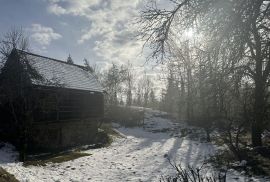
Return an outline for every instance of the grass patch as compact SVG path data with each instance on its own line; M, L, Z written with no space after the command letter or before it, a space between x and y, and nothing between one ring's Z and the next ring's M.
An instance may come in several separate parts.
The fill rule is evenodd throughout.
M99 147L106 147L110 146L113 141L113 137L123 137L123 135L122 135L116 130L112 128L112 124L110 123L103 123L100 128L100 130L97 135L96 137L96 141L95 143L99 144Z
M14 177L15 176L11 174L6 171L2 168L0 166L0 182L20 182Z
M68 153L51 154L44 156L40 157L36 157L35 159L25 161L23 165L26 166L32 165L37 166L44 166L48 163L60 163L77 159L78 158L93 155L91 154L79 152L66 152Z
M106 131L102 129L101 132L100 130L96 136L95 147L93 148L99 148L106 147L110 146L113 141L112 135L113 136L117 135L112 132L114 132L113 130L107 131Z

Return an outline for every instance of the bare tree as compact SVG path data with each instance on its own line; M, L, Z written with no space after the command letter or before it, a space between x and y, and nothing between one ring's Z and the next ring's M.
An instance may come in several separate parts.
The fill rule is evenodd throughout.
M122 98L123 84L126 78L125 76L126 74L126 69L123 65L121 66L116 65L118 64L112 63L112 65L108 70L104 72L103 77L102 83L106 90L108 94L108 103L114 105L118 105L119 101L120 102L119 98Z
M90 66L89 62L85 57L83 60L84 65L88 72L89 70L92 74L94 71L94 69Z
M226 53L229 62L232 69L230 73L234 73L239 69L252 80L254 84L254 101L253 105L254 117L251 128L253 146L262 146L262 141L261 136L263 129L267 121L266 116L267 106L266 108L267 84L269 82L270 64L270 45L269 41L270 29L269 19L270 7L270 2L261 0L256 1L250 0L235 0L231 1L215 0L204 1L198 0L181 0L177 1L171 0L170 2L173 8L168 10L161 7L154 1L147 5L146 9L141 12L141 38L146 41L146 45L153 49L152 54L148 57L155 59L160 62L170 59L173 55L172 43L177 40L181 40L181 36L187 30L191 28L198 34L199 33L204 37L203 42L207 51L213 54L222 52Z
M143 105L144 107L148 107L150 93L153 86L153 84L150 78L146 73L147 72L145 72L142 78L143 88L142 86L143 90Z
M27 37L26 37L24 32L22 28L12 28L11 30L4 34L0 40L0 54L1 64L3 65L7 59L11 52L14 48L16 49L25 50L29 49L29 42Z
M134 85L133 85L135 80L134 76L133 67L131 63L129 62L128 61L126 68L126 78L125 78L127 86L126 104L127 106L131 106L132 104L132 92Z

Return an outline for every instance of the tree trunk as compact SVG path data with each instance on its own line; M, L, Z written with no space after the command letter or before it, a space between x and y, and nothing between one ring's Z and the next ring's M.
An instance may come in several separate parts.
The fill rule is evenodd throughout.
M259 33L259 31L256 25L256 21L253 21L251 25L251 30L254 36L254 45L255 51L254 51L253 52L253 58L255 59L256 63L254 81L255 79L255 90L254 115L254 119L252 125L252 131L251 129L252 135L252 143L253 147L262 146L262 140L261 136L263 129L265 109L265 101L264 103L265 97L265 82L263 74L263 65L262 48L261 41ZM259 11L260 6L259 4L256 4L256 8L257 16ZM254 54L254 52L256 52L256 54Z
M252 125L252 132L251 130L252 134L252 143L253 147L262 146L262 141L261 136L262 132L258 125L257 121L255 121Z
M257 77L257 78L255 81L255 94L254 113L254 120L252 124L252 130L251 128L252 138L252 143L253 147L262 146L262 140L261 136L262 132L264 115L265 106L264 101L264 86L262 78L261 79Z
M190 123L191 120L193 123L193 103L192 86L192 71L190 54L189 45L189 41L187 41L186 50L186 60L187 82L187 119Z
M206 140L207 142L211 142L210 132L210 128L205 128L206 136Z
M187 119L189 122L192 121L193 115L193 103L192 99L193 99L191 91L192 90L191 87L191 71L190 67L187 71L187 83L188 81L187 86Z
M186 119L185 117L184 108L184 104L182 103L185 103L185 83L183 78L181 75L181 81L180 85L181 85L180 89L181 87L179 100L178 107L178 112L179 112L178 114L180 119Z

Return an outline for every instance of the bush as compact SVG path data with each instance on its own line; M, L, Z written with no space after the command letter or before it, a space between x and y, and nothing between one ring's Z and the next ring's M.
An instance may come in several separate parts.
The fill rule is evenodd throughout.
M174 176L165 176L167 177L162 176L160 180L160 182L226 182L226 170L221 171L217 174L207 175L203 172L204 166L205 164L198 168L199 167L193 167L189 166L186 168L182 168L181 165L177 165L172 163L168 157L169 156L166 156L170 164L176 171L176 175Z
M126 127L132 127L139 126L143 125L144 119L144 113L143 109L134 108L130 107L118 106L107 106L106 108L105 117L105 121L110 122L116 122Z

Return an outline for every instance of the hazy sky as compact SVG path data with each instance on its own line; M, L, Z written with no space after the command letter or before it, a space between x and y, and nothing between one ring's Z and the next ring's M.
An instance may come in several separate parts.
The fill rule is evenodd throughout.
M29 35L32 51L33 52L47 56L65 60L70 53L76 64L81 64L84 57L91 62L96 62L101 65L107 62L125 62L129 60L139 65L143 65L144 57L140 56L142 43L135 40L135 36L134 18L138 15L139 9L143 7L142 0L0 0L0 33L3 34L12 27L21 27L25 29L27 35Z

